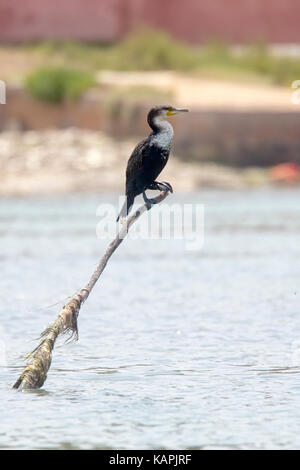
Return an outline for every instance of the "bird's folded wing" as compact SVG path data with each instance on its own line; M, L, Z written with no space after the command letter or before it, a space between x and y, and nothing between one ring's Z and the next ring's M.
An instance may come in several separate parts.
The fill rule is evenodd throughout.
M138 174L143 168L145 160L149 152L149 143L148 139L145 139L139 143L134 149L128 161L126 172L126 179L127 183L138 175Z

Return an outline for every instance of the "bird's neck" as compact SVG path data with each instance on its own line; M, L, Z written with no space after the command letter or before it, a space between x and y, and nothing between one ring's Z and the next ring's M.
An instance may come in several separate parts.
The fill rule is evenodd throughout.
M155 118L154 118L149 124L153 131L153 134L156 135L163 133L164 134L169 136L170 142L172 138L174 133L172 125L167 121L163 119Z
M165 121L161 121L161 122L152 133L151 136L151 145L155 145L157 147L164 149L170 149L173 136L173 128L171 124L169 122Z

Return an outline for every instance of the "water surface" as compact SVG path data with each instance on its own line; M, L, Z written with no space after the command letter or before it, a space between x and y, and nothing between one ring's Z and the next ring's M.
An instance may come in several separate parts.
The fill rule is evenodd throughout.
M53 356L53 362L43 389L30 392L17 392L10 389L22 369L25 354L36 346L35 337L53 321L67 297L86 283L107 242L96 238L96 208L100 202L117 202L117 195L78 195L21 199L17 198L2 199L0 204L1 264L0 291L0 403L0 447L24 449L89 448L196 448L271 449L300 448L300 314L299 310L300 254L300 190L267 190L247 191L210 191L172 196L172 202L205 204L205 244L201 251L188 251L183 240L126 240L114 255L99 282L79 314L79 342L65 345L61 340Z

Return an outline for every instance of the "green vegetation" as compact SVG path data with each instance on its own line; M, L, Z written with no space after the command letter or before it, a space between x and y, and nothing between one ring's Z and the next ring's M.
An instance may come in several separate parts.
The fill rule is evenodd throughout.
M300 78L300 59L274 55L266 45L261 43L246 45L238 49L231 46L221 41L213 41L201 46L193 47L175 40L167 33L144 30L132 34L117 44L88 44L76 42L56 42L50 41L24 46L28 55L31 51L35 59L41 65L45 64L55 66L64 66L77 69L87 73L93 73L98 70L108 69L125 71L132 70L173 70L200 74L208 77L219 78L261 80L271 83L290 86L292 81ZM86 83L86 78L80 77L70 78L70 72L66 73L63 79L59 78L60 73L56 72L57 78L52 72L50 82L60 83L65 80L76 83L74 94L71 87L67 87L71 96L76 95L78 83ZM60 93L54 92L54 98ZM49 97L52 101L52 92Z
M26 80L26 87L29 93L35 98L46 102L59 103L75 100L81 96L84 91L93 86L94 80L90 74L78 70L61 67L44 67L38 69L29 75Z
M110 59L110 68L116 68L124 70L190 70L196 67L196 56L193 50L189 47L173 39L165 33L149 31L142 31L129 36L122 42L112 48Z
M290 86L292 81L300 77L300 58L298 59L271 54L269 48L263 43L252 44L244 47L237 50L221 42L213 42L206 45L198 51L197 70L202 73L219 78L236 78L240 79L242 77L250 79L256 78L264 80L274 84Z
M127 36L122 42L115 44L89 44L77 42L69 42L47 41L25 46L27 51L31 49L35 55L38 55L55 63L62 63L74 66L81 69L87 69L91 70L100 69L123 70L189 70L195 67L195 54L192 48L180 42L175 40L169 35L163 32L159 32L148 30L141 30Z

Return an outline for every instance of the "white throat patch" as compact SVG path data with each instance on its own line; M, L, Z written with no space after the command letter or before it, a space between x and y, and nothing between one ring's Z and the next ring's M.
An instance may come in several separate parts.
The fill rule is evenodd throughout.
M171 143L174 133L172 125L167 121L163 119L157 118L156 118L154 122L157 127L159 128L159 132L156 134L152 136L151 143L153 143L161 147L167 147L171 145Z

